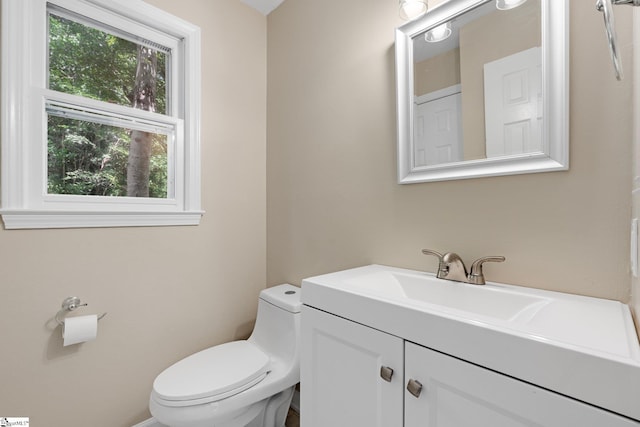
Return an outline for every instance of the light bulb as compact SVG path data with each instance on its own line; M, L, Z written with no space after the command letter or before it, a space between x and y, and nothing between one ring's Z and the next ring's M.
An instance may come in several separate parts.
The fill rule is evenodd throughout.
M400 0L400 8L399 12L400 16L403 20L412 20L423 14L427 11L427 5L426 0Z
M428 31L425 35L425 40L428 42L437 42L442 41L446 39L451 35L452 31L450 22L446 22L445 24L442 24Z

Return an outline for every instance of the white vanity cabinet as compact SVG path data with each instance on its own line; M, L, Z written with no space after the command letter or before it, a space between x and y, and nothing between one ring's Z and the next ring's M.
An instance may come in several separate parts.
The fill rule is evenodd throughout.
M640 427L640 342L628 307L620 302L488 282L483 286L441 280L429 273L378 265L370 265L308 278L302 281L301 414L302 427L525 427Z
M398 337L308 306L303 306L302 318L301 389L301 427L517 427L521 426L550 427L580 426L585 427L638 427L640 423L502 374L404 340ZM391 376L386 368L394 370Z
M570 426L591 427L621 427L638 426L638 423L595 407L527 383L406 341L405 348L405 382L418 381L422 386L419 396L415 396L405 389L404 414L404 427L487 427L566 427Z
M404 344L402 339L303 305L301 368L301 419L303 427L401 427L403 423L403 390ZM380 375L382 366L393 370L386 381Z

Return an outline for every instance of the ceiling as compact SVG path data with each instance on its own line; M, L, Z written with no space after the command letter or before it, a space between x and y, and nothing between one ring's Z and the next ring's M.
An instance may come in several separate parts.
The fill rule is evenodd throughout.
M284 0L240 0L244 3L252 7L260 12L266 16L272 11L278 7Z

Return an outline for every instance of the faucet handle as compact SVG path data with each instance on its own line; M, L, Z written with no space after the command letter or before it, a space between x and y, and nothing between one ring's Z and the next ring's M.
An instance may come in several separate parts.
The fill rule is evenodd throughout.
M433 255L435 256L441 261L443 257L443 254L440 253L429 249L422 249L422 253L426 255Z
M439 262L437 274L437 278L442 278L447 275L448 270L443 260L444 255L438 252L428 249L422 249L422 253L426 255L432 255L437 257Z
M485 278L484 278L482 265L486 262L503 262L507 259L503 256L485 256L487 257L482 257L473 262L471 267L471 271L468 276L468 283L479 285L485 285Z

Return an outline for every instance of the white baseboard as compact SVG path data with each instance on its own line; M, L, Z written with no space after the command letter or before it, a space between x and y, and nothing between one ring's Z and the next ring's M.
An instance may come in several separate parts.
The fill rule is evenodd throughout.
M153 418L144 421L131 427L165 427L165 426L161 424Z

